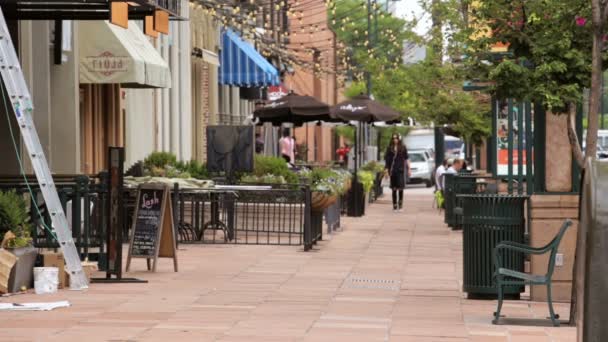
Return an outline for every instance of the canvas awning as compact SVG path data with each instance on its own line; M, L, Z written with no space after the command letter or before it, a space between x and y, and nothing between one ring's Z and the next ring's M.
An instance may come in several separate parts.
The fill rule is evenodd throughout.
M237 34L230 30L226 30L222 36L222 46L220 64L220 84L242 87L252 87L275 86L280 84L279 74L275 67L270 64L251 44L241 39Z
M142 31L134 22L130 22L128 30L104 21L84 21L79 23L80 83L109 84L120 84L125 88L171 88L171 76L169 67Z

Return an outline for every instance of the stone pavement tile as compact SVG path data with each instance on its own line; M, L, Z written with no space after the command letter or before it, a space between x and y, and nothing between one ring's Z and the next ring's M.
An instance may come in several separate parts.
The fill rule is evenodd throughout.
M220 342L293 342L300 341L301 337L276 336L252 335L234 336L232 335L225 335L217 338L215 341Z
M41 341L47 341L54 335L62 331L64 329L50 328L42 328L31 326L27 328L4 328L0 329L0 341L22 342Z
M469 336L465 325L456 321L442 321L431 319L426 319L422 320L393 318L390 332L395 335L441 337L463 338Z
M500 336L480 335L472 335L468 338L470 342L510 342L508 336ZM520 342L518 341L512 341L515 342Z
M90 341L94 342L101 341L107 342L108 341L134 341L138 335L148 330L150 328L140 327L123 327L117 328L105 327L83 326L79 325L50 336L44 341L55 342L65 342Z
M544 329L542 330L531 331L521 330L509 330L509 335L512 341L523 342L551 342L551 340Z
M168 328L158 327L156 328L150 329L143 332L136 336L132 341L159 342L177 341L182 342L186 342L190 341L195 342L199 341L204 342L208 342L215 341L222 334L215 332L211 332L190 327L170 327Z
M368 329L343 326L332 326L324 325L322 326L316 326L309 330L304 338L298 341L307 342L337 342L341 341L356 342L386 342L388 337L386 329L377 329L373 327Z
M454 290L440 290L418 289L404 289L402 288L399 292L399 296L412 297L442 297L461 298L461 294L460 291Z
M392 302L368 302L363 305L359 302L334 301L326 308L325 312L329 315L356 316L372 316L381 318L390 317L394 306Z
M445 337L423 336L415 336L391 335L389 341L392 342L469 342L469 338L451 337Z
M335 302L345 302L358 303L361 305L366 305L366 303L394 303L398 300L396 296L362 296L361 293L356 293L358 294L354 296L338 295L332 299Z
M448 279L438 279L430 277L424 277L424 276L415 278L411 276L407 276L407 278L403 279L401 285L401 289L406 290L433 290L444 291L449 290L456 291L460 291L461 287L457 281Z
M571 342L576 341L577 335L577 331L575 327L569 327L564 326L557 328L553 328L547 329L548 334L551 338L553 342Z
M32 319L25 317L20 318L16 319L9 319L0 321L0 330L7 328L14 329L27 329L33 327L49 329L63 329L71 327L78 324L79 320L71 319L63 319L59 317L54 317L50 315L45 319Z

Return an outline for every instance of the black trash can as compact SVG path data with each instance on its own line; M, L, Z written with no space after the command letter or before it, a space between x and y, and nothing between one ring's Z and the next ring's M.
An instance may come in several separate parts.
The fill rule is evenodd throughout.
M460 174L452 178L452 184L453 194L454 194L451 198L453 202L451 206L453 211L452 225L449 226L454 230L462 228L462 224L463 206L461 198L457 197L460 195L469 194L473 194L477 193L477 180L479 177L466 174Z
M518 195L483 195L458 195L463 205L463 290L471 298L487 297L494 298L498 297L493 277L495 270L493 256L495 246L502 241L511 241L524 244L525 224L525 202L530 197ZM507 268L524 273L524 256L520 253L509 251L503 251L503 260ZM505 295L518 298L525 287L518 285L504 287Z
M460 229L462 224L461 220L462 212L462 206L461 201L457 196L461 194L476 194L477 185L476 183L478 177L467 175L444 174L444 195L445 203L444 222L450 227L454 229Z
M442 175L443 179L444 188L444 221L449 227L453 226L455 222L454 213L455 200L454 185L454 178L457 176L454 174L448 174L446 173Z

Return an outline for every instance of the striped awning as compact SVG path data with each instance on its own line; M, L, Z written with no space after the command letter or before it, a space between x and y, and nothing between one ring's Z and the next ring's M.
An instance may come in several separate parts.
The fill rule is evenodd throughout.
M269 63L251 44L241 39L237 34L230 30L226 30L222 35L222 46L220 64L220 83L224 85L247 87L275 86L280 84L279 74L276 68Z

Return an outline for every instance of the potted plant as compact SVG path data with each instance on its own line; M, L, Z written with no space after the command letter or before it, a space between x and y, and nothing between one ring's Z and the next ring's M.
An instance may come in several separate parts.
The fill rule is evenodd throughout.
M29 214L23 196L12 190L13 191L0 192L0 233L3 238L2 247L14 254L17 258L17 262L13 268L9 280L9 292L16 292L24 288L30 288L33 281L33 269L36 261L37 251L33 246L30 230Z
M358 173L358 181L362 184L364 201L364 207L367 207L369 203L369 196L374 184L375 176L375 174L369 171L361 170Z

